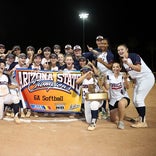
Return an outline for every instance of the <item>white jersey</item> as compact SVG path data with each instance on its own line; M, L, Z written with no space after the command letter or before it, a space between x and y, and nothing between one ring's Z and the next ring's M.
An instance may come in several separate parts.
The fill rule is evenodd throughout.
M116 78L113 73L111 75L110 73L107 77L107 85L108 83L110 87L109 88L110 100L109 104L113 106L114 106L115 102L120 100L124 97L125 97L129 98L128 94L124 86L124 80L122 76L122 74L118 74L120 75Z
M100 71L100 72L108 74L112 71L106 67L106 66L99 62L97 62L97 67ZM102 58L102 59L104 62L108 63L107 56L107 52L102 52L98 57L98 58Z
M16 64L16 67L15 65L14 70L11 76L10 76L12 84L13 84L17 85L16 74L16 69L18 68L22 68L27 69L27 67L25 65L22 67L18 64Z
M139 72L136 71L131 69L127 64L123 63L123 65L128 73L132 79L136 79L143 78L147 77L149 74L153 74L149 67L147 66L140 56L134 53L132 53L132 56L130 55L129 54L128 63L133 64L134 64L134 65L139 63L141 66L141 71Z
M50 63L50 57L49 59L43 58L42 59L41 64L44 65L46 63Z
M9 88L8 87L9 79L4 73L1 77L0 75L0 96L4 96L8 94L9 94Z
M84 79L83 83L82 84L82 90L83 94L82 95L84 100L86 97L86 93L89 93L88 89L88 85L91 84L95 84L96 88L95 86L95 92L98 92L99 90L99 86L97 84L97 80L93 78L89 79L88 81L88 79Z
M54 66L56 67L51 67L51 71L58 71L59 70L58 66Z

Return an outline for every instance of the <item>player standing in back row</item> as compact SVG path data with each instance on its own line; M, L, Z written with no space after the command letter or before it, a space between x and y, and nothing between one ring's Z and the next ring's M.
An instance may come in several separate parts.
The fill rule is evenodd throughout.
M117 47L117 50L120 57L124 67L132 79L135 80L135 84L133 96L133 101L137 111L139 115L139 119L138 122L132 125L131 126L131 127L138 128L144 127L148 127L145 116L146 116L146 112L145 99L148 94L154 85L155 81L154 75L150 69L138 54L134 53L129 53L128 50L127 46L124 44L122 44Z

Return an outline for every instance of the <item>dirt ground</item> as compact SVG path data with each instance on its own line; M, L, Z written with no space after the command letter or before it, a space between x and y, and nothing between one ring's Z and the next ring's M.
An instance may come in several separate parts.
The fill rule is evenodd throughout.
M155 85L146 99L147 111L147 122L149 126L148 128L143 128L137 129L129 127L132 123L128 121L124 121L126 126L124 130L120 130L116 128L116 125L112 123L108 120L97 120L97 127L95 131L88 131L87 128L88 126L82 118L68 121L69 117L54 117L38 119L33 121L33 117L26 122L22 122L19 124L14 123L13 121L3 120L0 121L0 156L80 156L78 155L85 156L156 156L156 85ZM136 111L132 103L127 109L127 116L132 117L136 117L137 115ZM132 89L133 88L129 89L130 97L132 96Z

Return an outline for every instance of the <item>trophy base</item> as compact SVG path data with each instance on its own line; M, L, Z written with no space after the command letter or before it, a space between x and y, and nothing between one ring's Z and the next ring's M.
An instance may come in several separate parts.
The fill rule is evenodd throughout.
M108 98L108 93L87 93L86 96L86 100L90 101L99 100L107 100Z

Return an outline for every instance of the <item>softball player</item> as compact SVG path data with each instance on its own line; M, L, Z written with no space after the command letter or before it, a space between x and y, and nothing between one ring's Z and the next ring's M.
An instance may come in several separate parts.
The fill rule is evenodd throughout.
M130 99L126 90L127 89L129 88L129 84L128 79L126 73L123 74L119 71L121 71L121 68L119 63L115 62L114 64L113 62L112 69L113 73L111 73L108 75L107 76L107 80L105 86L106 84L106 89L108 89L109 93L109 101L110 117L111 121L117 123L117 128L122 129L124 129L124 122L123 122L125 114L125 110L129 104L130 103Z
M24 53L20 53L22 54L19 54L18 58L18 62L15 66L11 71L11 73L12 73L10 77L11 79L12 84L16 85L18 84L16 78L16 69L19 68L23 68L27 69L26 60L26 54ZM27 106L23 99L21 89L17 88L19 89L12 89L10 90L12 94L19 96L20 100L19 107L20 105L20 114L23 119L25 116L24 109L28 108L27 107Z
M11 82L9 78L6 74L3 73L5 68L5 62L1 60L0 61L0 119L3 119L4 113L4 105L7 104L9 105L10 103L10 105L13 104L13 106L15 117L14 116L15 122L19 123L20 121L18 117L19 109L19 100L18 96L10 94L9 88L18 88L18 86L12 85L11 86Z
M92 130L91 131L95 129L96 128L96 124L98 116L98 109L102 106L103 102L102 100L100 101L96 100L94 101L90 101L86 100L86 93L89 93L89 85L91 84L95 84L95 92L98 92L99 90L99 88L97 84L97 80L93 78L93 74L91 67L90 67L86 65L87 66L85 66L81 69L82 73L83 73L81 77L77 79L76 83L78 84L82 84L83 104L84 102L84 110L86 122L90 124L89 125L88 130Z
M112 64L114 61L114 55L109 48L109 43L108 39L104 38L103 39L99 44L100 50L101 48L101 52L97 57L97 67L102 74L105 74L112 73L111 68L112 68ZM108 112L106 108L106 100L104 100L104 102L101 108L100 109L101 111L99 113L99 119L102 118L107 119L108 115Z
M124 67L130 76L131 78L135 80L135 84L133 96L133 101L137 111L139 115L139 122L138 122L130 126L136 128L144 127L148 127L147 123L146 122L146 117L145 119L146 112L145 99L148 94L154 85L155 81L154 75L153 74L149 67L147 66L143 60L138 54L134 53L129 53L128 50L127 46L125 44L119 45L117 48L118 53L121 58Z

